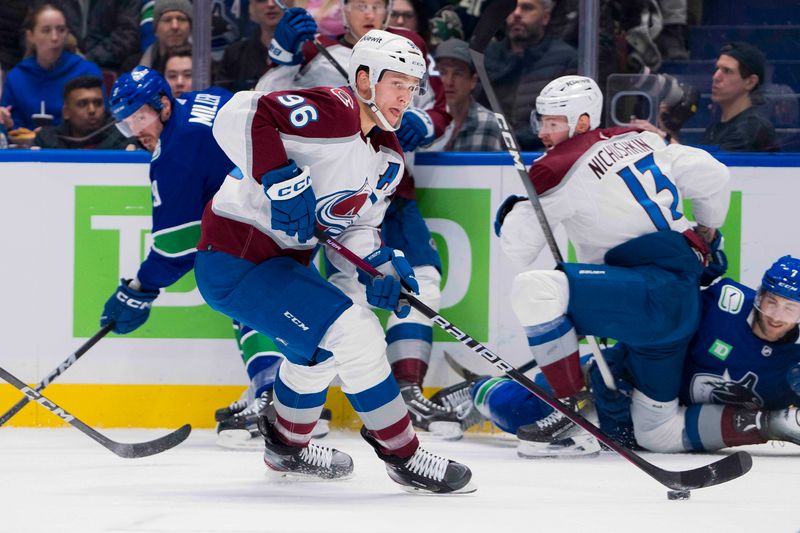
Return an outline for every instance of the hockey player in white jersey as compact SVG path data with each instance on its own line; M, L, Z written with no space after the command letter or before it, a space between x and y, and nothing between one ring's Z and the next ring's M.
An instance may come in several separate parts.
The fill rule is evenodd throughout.
M594 80L579 76L564 76L548 84L537 98L532 124L548 151L532 165L529 174L550 225L564 226L580 262L559 264L556 270L528 270L516 276L511 292L511 305L526 333L531 352L558 398L573 398L586 388L579 363L577 335L588 334L616 339L625 345L634 386L631 411L636 439L643 446L654 451L673 451L682 448L678 397L684 353L699 320L700 304L699 278L709 254L709 245L725 218L729 202L728 169L702 150L679 145L667 146L658 135L632 128L598 129L602 107L602 95ZM523 268L536 259L547 242L529 200L512 196L499 208L497 220L503 251ZM552 428L543 428L541 435L531 430L523 438L548 445ZM695 230L683 211L683 200L691 199L697 226Z
M415 95L412 105L404 114L396 133L404 152L407 170L382 223L382 237L387 246L402 250L413 269L420 286L420 300L436 311L440 309L441 260L429 230L417 206L413 175L408 172L413 164L413 154L418 147L429 144L444 133L452 119L447 111L443 85L436 74L427 78L428 92ZM463 434L457 413L423 396L422 386L431 356L433 334L431 321L415 309L406 318L390 317L387 324L387 354L416 428L426 430L441 438L456 439ZM315 37L316 25L312 16L301 7L288 9L276 29L269 53L274 63L255 88L264 91L286 90L299 87L336 86L342 84L342 76L329 59L323 56L311 42ZM387 23L390 6L388 0L342 0L346 32L334 39L321 37L319 41L339 65L347 69L353 45L371 29L381 28ZM333 273L329 279L349 295L360 290L357 281L341 273ZM417 34L402 28L389 27L387 31L411 39L427 58L424 40Z
M366 304L407 314L407 306L398 306L401 285L416 293L419 285L402 253L382 245L378 227L404 173L403 155L394 132L424 77L425 61L418 48L410 40L374 29L355 45L349 67L350 87L328 87L272 93L240 92L220 111L214 126L214 137L238 168L228 176L204 212L195 270L199 288L212 307L277 340L286 358L279 370L274 389L275 419L258 419L265 441L264 460L269 470L285 476L336 479L352 476L354 462L344 452L310 443L311 433L323 405L329 384L338 374L343 391L364 423L362 434L383 461L391 478L408 489L440 493L471 491L471 471L464 465L433 454L421 448L386 357L386 346L379 322ZM317 227L335 236L387 276L374 280L360 272L361 292L349 296L306 266L317 243L313 233ZM332 257L340 271L356 275L354 266Z

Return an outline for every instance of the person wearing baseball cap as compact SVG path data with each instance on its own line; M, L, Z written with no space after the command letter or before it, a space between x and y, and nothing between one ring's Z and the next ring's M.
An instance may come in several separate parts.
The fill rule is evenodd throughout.
M430 150L469 152L496 151L502 150L502 143L496 121L492 113L473 99L472 94L478 82L478 78L469 51L468 43L459 39L451 38L438 45L434 57L444 88L448 111L453 117L453 122L444 135L431 146Z
M703 144L719 146L720 150L727 151L750 152L778 151L778 146L774 125L754 107L753 98L754 93L764 81L766 60L762 52L753 45L743 42L731 42L721 48L715 71L712 77L711 98L712 102L720 107L721 113L719 120L711 124L704 133Z

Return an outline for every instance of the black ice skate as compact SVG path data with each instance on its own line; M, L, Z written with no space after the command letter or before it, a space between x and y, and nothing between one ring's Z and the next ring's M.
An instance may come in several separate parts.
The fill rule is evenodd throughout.
M431 397L430 401L440 405L453 411L460 422L461 430L466 430L482 422L487 419L477 410L472 399L471 390L474 383L484 378L483 375L442 389Z
M752 423L758 427L759 432L763 438L770 440L777 440L789 442L800 445L800 410L794 406L788 408L769 411L759 411Z
M453 410L433 402L424 396L419 385L415 383L400 381L399 385L402 397L408 409L412 424L415 428L430 432L434 436L446 440L456 440L462 437L461 421Z
M583 430L559 411L553 411L550 415L531 424L519 427L517 433L518 441L517 456L525 458L594 456L600 453L600 446L596 438ZM582 414L591 408L591 400L587 398L576 399L571 397L563 402Z
M215 413L215 418L217 422L217 444L225 448L238 449L261 449L261 435L258 428L258 415L265 414L274 420L274 409L271 389L263 393L256 401L248 403L246 398L238 400L226 407L218 409ZM319 420L312 433L312 438L323 438L329 433L332 414L329 409L324 408Z
M340 480L352 477L353 471L353 461L349 455L336 449L309 443L307 447L292 446L284 444L278 439L273 426L265 415L258 418L259 429L264 438L265 446L264 461L268 469L273 473L290 479L323 480Z
M414 493L443 494L456 494L471 493L477 490L470 482L471 478L471 471L466 465L432 454L421 447L409 458L401 458L383 454L378 443L363 425L360 434L375 450L379 458L385 462L388 475L394 481L402 486L403 490Z

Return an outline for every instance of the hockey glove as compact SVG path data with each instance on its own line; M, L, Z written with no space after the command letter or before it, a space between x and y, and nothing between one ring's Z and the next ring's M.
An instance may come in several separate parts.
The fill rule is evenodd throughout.
M128 286L131 280L121 279L121 283L115 292L106 302L100 321L100 325L104 326L110 323L114 323L113 331L118 334L126 334L135 330L143 324L148 319L152 303L159 294L160 291L136 290Z
M358 270L358 280L366 286L366 294L368 303L375 307L393 310L398 318L406 318L410 312L410 307L407 303L399 304L401 287L415 294L419 294L419 287L412 268L404 256L402 251L386 247L381 247L364 258L366 262L380 271L385 276L372 278L365 272Z
M291 238L295 236L300 243L304 243L313 237L314 233L316 220L315 216L316 198L311 185L311 178L309 174L309 167L298 168L292 159L287 165L268 172L262 176L262 182L266 195L271 201L271 229L285 231Z
M304 42L315 38L317 31L317 25L315 19L303 8L296 7L286 10L275 30L269 49L269 56L274 62L284 65L299 65L303 59L301 49Z
M722 276L727 272L728 264L727 256L724 251L724 239L719 229L717 229L715 238L709 243L710 257L710 261L701 274L700 281L701 286L706 287L712 284L718 278Z
M494 231L497 237L500 237L502 225L506 217L511 211L517 203L528 199L527 197L515 195L511 195L504 200L504 201L497 210L494 225Z
M398 139L404 152L413 152L420 146L427 145L433 142L434 138L434 128L433 123L429 115L421 109L417 108L409 108L402 116L401 124L396 133Z
M787 381L790 387L796 395L800 396L800 363L798 363L789 368L787 372Z

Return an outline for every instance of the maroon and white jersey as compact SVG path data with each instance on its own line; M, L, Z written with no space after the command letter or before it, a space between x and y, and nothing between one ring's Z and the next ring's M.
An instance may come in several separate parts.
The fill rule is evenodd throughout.
M238 168L227 177L204 213L200 250L215 249L258 263L277 255L290 255L304 262L308 260L316 243L315 239L302 244L284 232L271 229L271 204L261 184L261 177L269 171L286 165L291 158L301 168L308 165L317 202L316 215L318 224L363 257L381 245L377 228L381 223L388 204L403 176L404 162L400 146L394 134L374 129L369 138L362 135L359 107L351 91L346 86L270 93L239 92L219 111L213 130L216 141Z
M601 264L608 250L633 238L660 230L684 231L694 226L683 213L683 199L691 199L696 223L716 229L724 222L729 202L729 174L728 169L703 150L676 144L666 145L658 134L629 128L594 129L563 142L535 161L529 171L529 176L538 194L547 219L553 228L563 224L580 262ZM529 201L517 203L505 219L500 235L503 251L521 266L531 265L547 242Z

